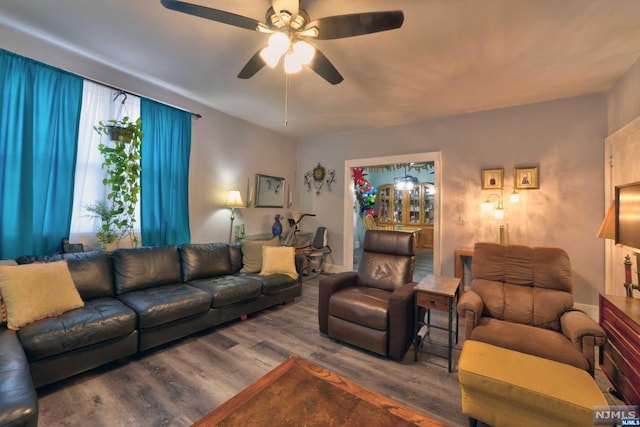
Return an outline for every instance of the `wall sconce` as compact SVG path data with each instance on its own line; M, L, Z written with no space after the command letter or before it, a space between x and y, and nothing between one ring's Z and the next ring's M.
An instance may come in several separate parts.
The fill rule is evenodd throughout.
M229 236L229 242L232 242L233 227L233 223L235 218L235 208L243 208L246 206L242 200L240 192L237 190L230 190L228 196L227 200L224 206L231 208L231 216L230 218L231 222Z
M500 244L506 244L505 228L505 224L503 221L505 217L505 213L503 203L504 195L502 189L500 193L490 193L482 204L482 211L486 213L492 213L495 220L499 221L499 232ZM520 196L518 192L514 188L512 193L509 194L509 200L511 204L518 204ZM491 201L491 197L497 198L497 203Z
M324 167L320 163L311 171L306 171L304 178L304 182L308 189L308 192L311 192L312 186L316 189L316 195L319 197L320 191L326 182L328 192L331 191L331 185L336 182L335 177L335 170L333 169L326 171Z

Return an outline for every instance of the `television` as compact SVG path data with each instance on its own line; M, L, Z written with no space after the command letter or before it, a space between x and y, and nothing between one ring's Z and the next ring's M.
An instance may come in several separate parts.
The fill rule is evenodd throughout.
M616 186L615 191L616 216L615 219L615 243L640 251L640 182Z

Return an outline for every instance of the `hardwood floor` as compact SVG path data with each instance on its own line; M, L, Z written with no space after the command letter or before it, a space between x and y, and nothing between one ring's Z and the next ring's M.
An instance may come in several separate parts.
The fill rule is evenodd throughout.
M268 372L293 354L297 355L361 385L452 425L468 425L460 410L460 395L456 372L448 374L445 359L422 353L418 363L414 363L412 349L400 364L319 335L317 324L317 277L304 283L302 297L290 304L272 308L251 316L245 321L237 321L146 353L123 364L112 364L38 390L40 410L40 426L188 426Z
M454 351L454 373L447 373L447 360L421 351L418 363L413 363L413 351L409 351L402 362L397 363L320 335L317 325L317 277L304 282L302 297L290 304L272 308L251 316L245 321L237 321L145 353L124 363L115 363L38 390L40 410L40 426L188 426L268 372L294 353L301 357L361 385L453 426L467 426L467 418L461 413L456 364L463 339L462 335ZM432 317L437 322L445 322L446 313L433 312ZM446 343L443 331L441 336L432 336L435 341ZM426 343L424 349L445 351Z

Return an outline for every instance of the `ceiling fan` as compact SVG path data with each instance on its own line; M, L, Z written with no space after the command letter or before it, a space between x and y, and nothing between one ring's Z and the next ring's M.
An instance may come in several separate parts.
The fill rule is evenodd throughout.
M343 77L323 53L309 44L305 39L330 40L351 37L400 28L404 20L403 11L386 11L357 13L326 17L311 21L306 11L299 7L299 0L271 0L272 6L266 11L265 22L224 11L177 0L161 0L162 5L166 8L234 26L264 33L271 35L267 46L261 49L252 56L237 76L242 79L249 79L266 65L274 68L283 56L285 72L292 73L299 71L303 65L307 65L325 80L334 85L343 81Z

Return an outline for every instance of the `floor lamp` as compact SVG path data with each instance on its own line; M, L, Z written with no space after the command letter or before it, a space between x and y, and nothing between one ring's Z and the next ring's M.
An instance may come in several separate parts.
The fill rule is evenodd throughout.
M229 193L228 198L224 206L231 208L231 215L230 219L231 221L229 237L229 242L232 242L233 228L233 224L235 217L235 208L243 208L246 206L242 200L240 192L236 190L230 190Z

